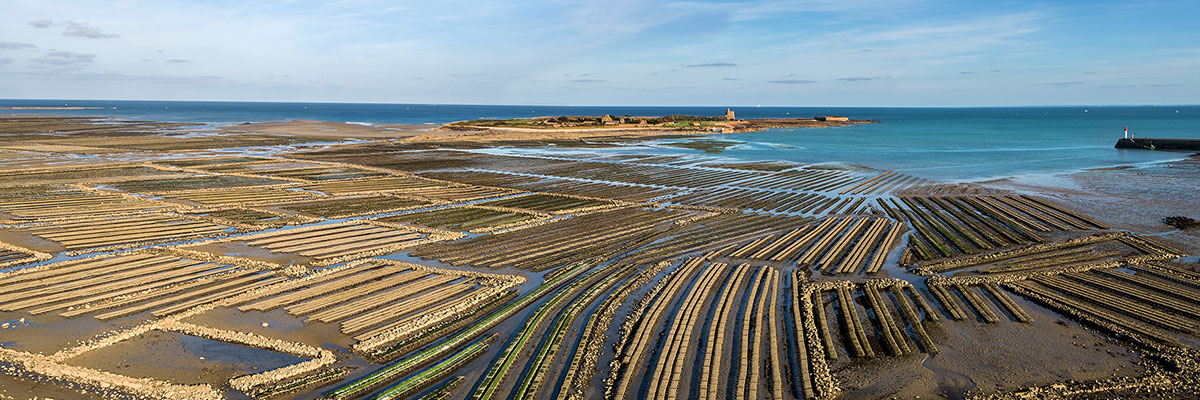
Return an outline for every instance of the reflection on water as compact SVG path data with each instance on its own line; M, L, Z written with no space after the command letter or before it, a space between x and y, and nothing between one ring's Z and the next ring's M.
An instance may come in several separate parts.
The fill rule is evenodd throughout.
M250 370L265 371L302 362L309 359L294 355L213 340L194 336L177 334L180 341L188 352L197 356L210 360L232 365L243 365L250 368Z

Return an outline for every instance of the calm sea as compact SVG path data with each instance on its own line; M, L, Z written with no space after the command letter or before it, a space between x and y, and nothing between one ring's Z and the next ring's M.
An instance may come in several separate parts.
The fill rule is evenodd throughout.
M805 163L833 162L838 161L898 171L928 178L958 181L1068 172L1081 169L1168 161L1185 157L1189 154L1138 150L1117 150L1112 147L1126 125L1137 136L1200 139L1200 106L1110 107L1067 107L975 108L874 108L734 107L739 118L782 117L809 117L817 115L840 115L883 122L845 127L814 129L778 129L755 133L709 137L703 140L734 141L716 156L747 160L781 159ZM86 115L142 120L209 123L214 125L304 119L372 123L424 124L483 118L505 118L556 115L665 115L669 114L723 115L724 107L591 107L389 104L124 101L33 100L0 100L0 106L66 106L107 107L100 110L0 110L5 113ZM655 141L649 147L655 151L674 154L703 152L658 145L669 141ZM646 151L646 147L618 151Z

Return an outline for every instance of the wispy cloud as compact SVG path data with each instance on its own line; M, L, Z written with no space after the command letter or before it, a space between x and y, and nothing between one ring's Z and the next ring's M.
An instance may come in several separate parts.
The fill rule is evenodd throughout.
M779 52L796 53L819 51L829 54L823 59L842 58L848 66L853 59L869 58L879 63L901 67L951 65L992 60L992 54L1001 54L1013 58L1037 50L1039 43L1036 33L1042 31L1049 18L1046 12L1036 10L1019 13L996 13L988 15L962 15L954 19L913 17L896 24L855 24L842 29L822 31L815 35L794 38L789 45L777 47ZM869 48L874 51L865 54L858 49Z
M0 42L0 49L19 49L36 48L37 46L33 44L28 43L16 42Z
M735 21L750 21L758 19L778 17L784 15L795 16L808 14L865 13L869 12L880 13L888 13L895 9L909 6L915 1L909 0L898 0L883 2L868 0L807 0L803 1L787 0L764 0L739 3L737 7L730 7L724 3L716 3L721 11L732 14L731 19ZM709 3L692 2L691 4L715 4Z
M113 72L95 72L84 70L55 71L49 70L38 70L15 74L23 77L34 78L52 78L63 77L86 82L99 82L124 84L136 82L160 85L192 85L200 87L205 87L213 85L222 85L266 87L272 86L273 84L249 81L238 81L211 75L178 76L172 75L150 74L129 74Z
M66 28L62 35L70 37L80 37L94 39L102 39L117 38L121 36L117 34L106 33L97 28L84 23L70 21L66 23Z
M92 63L97 58L96 54L81 53L77 53L66 51L51 51L40 57L32 58L29 61L31 65L47 67L81 67Z
M932 21L915 23L910 25L869 33L863 37L861 41L894 42L931 45L935 42L944 46L952 46L958 49L983 47L1000 44L1021 43L1020 37L1040 30L1044 14L1036 12L991 16L954 22L949 24Z
M869 81L885 79L881 77L844 77L842 78L837 78L837 80L854 82L863 81Z
M1052 82L1044 83L1044 85L1053 86L1071 86L1084 84L1086 82L1080 81L1068 81L1066 82Z
M542 2L410 2L394 7L379 7L376 0L335 1L297 8L290 2L237 3L175 2L80 2L66 12L60 4L26 0L0 12L0 57L13 57L3 69L0 96L183 98L290 100L301 98L340 101L598 104L766 104L985 105L1079 102L1078 91L1104 85L1137 84L1134 89L1119 89L1121 102L1194 102L1186 89L1196 88L1200 50L1172 39L1191 36L1197 29L1160 18L1200 12L1200 5L1149 4L1126 16L1131 30L1122 33L1091 30L1113 6L1024 2L1018 7L988 4L954 7L926 0L705 0ZM173 75L207 74L224 80L197 80L196 90L178 91ZM1128 56L1105 58L1097 46L1079 46L1080 39L1130 48ZM798 98L787 92L828 87L822 96ZM264 91L247 91L236 84L256 81ZM121 71L128 76L109 79L91 73ZM486 91L475 88L480 81L492 82ZM210 63L224 58L244 63Z

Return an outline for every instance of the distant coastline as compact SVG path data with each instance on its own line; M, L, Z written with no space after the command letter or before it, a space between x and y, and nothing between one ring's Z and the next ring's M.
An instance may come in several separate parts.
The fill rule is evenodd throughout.
M565 115L683 115L720 116L726 107L688 106L572 106L384 104L355 103L266 103L92 100L0 100L0 107L57 106L103 107L83 110L0 110L0 116L68 115L86 118L202 124L214 130L226 129L298 136L380 138L426 143L431 147L450 142L479 146L524 145L524 138L555 149L615 142L642 142L655 147L659 141L723 140L733 142L720 156L750 161L783 159L803 163L838 161L889 169L944 181L974 181L1026 175L1049 176L1083 169L1173 161L1187 156L1174 152L1112 149L1125 124L1140 137L1171 137L1200 140L1200 106L1116 107L907 108L865 107L735 107L738 119L762 119L841 115L857 119L881 120L882 124L855 124L834 129L781 128L731 135L697 132L603 130L590 133L451 131L434 129L454 121L529 118ZM688 151L664 146L660 151ZM350 121L374 125L362 127Z
M0 107L0 109L11 110L89 110L112 109L116 109L116 107L92 107L70 106L11 106L7 107Z
M845 126L864 123L879 123L879 121L853 119L841 116L821 116L810 118L764 118L736 119L732 110L726 109L726 115L717 117L682 115L654 116L614 116L609 114L597 116L559 116L507 119L486 119L451 122L437 129L448 131L469 131L547 133L573 133L582 134L593 133L638 132L701 134L721 134L757 132L773 128L791 128Z
M231 133L260 133L315 137L360 138L390 138L410 143L432 143L465 142L484 144L529 141L566 141L571 142L589 140L617 141L674 136L686 136L758 132L773 128L846 126L861 123L879 123L878 121L854 120L844 117L735 119L673 115L662 117L616 117L605 116L574 116L540 117L524 119L487 119L451 122L446 124L382 124L358 122L295 120L280 122L251 122L222 127L223 131Z

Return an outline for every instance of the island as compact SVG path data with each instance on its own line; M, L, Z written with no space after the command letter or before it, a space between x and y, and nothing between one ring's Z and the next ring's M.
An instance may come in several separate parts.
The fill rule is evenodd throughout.
M529 118L467 120L441 124L370 124L330 121L292 120L280 122L252 122L224 127L222 131L231 134L252 133L309 137L374 139L391 139L410 144L442 145L448 143L483 145L577 145L590 142L603 142L607 143L643 140L653 138L755 132L772 128L837 127L863 123L879 123L879 121L854 119L842 116L819 116L811 118L783 118L737 119L733 111L727 109L724 116L700 116L678 115L656 116L548 116Z
M439 130L462 131L480 130L489 131L529 132L636 131L650 131L670 133L735 133L756 132L772 128L844 126L861 123L876 123L880 121L851 119L843 116L819 116L811 118L783 118L737 119L733 109L727 109L724 116L703 116L681 115L653 116L616 116L608 114L600 116L549 116L529 118L501 119L485 119L453 122L442 126Z

